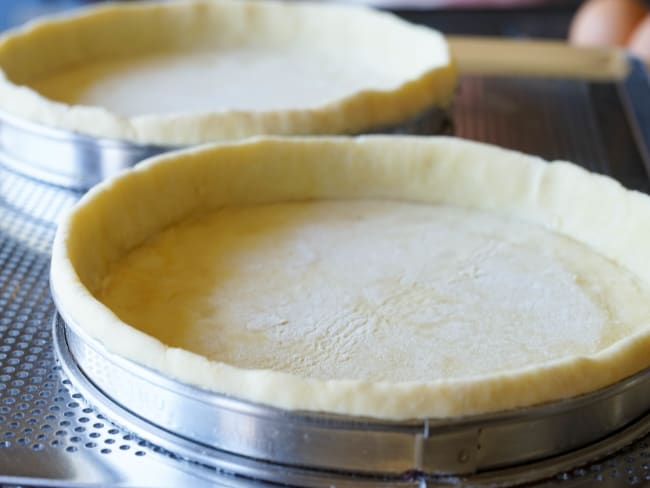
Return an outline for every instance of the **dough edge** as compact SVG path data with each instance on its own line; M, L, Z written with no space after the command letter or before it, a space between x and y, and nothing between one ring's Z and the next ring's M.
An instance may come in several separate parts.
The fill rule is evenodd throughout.
M567 162L547 163L538 158L484 144L445 137L399 137L371 136L355 138L262 138L236 143L213 145L151 159L128 172L89 191L58 228L53 248L51 279L56 303L65 318L109 351L186 383L245 400L289 410L315 411L394 420L433 417L440 418L482 414L568 398L604 387L638 372L650 365L650 318L647 327L593 355L573 358L501 374L448 381L391 383L348 380L318 380L270 370L246 370L210 360L182 349L172 348L120 321L108 308L94 298L85 282L101 279L102 267L132 246L123 240L138 241L147 236L147 226L159 227L161 218L169 223L202 207L208 199L213 209L228 202L239 204L326 198L387 198L433 203L445 203L509 214L571 237L635 273L642 281L650 282L650 225L650 197L626 189L610 178L596 175ZM283 173L289 178L273 182L269 175ZM137 216L129 222L123 215L129 207ZM97 243L84 240L98 234ZM167 198L159 199L163 187ZM151 212L144 212L153 201Z
M74 13L31 22L0 37L0 110L30 122L95 137L123 140L139 144L184 145L239 139L257 135L351 134L402 123L433 108L448 109L456 87L457 73L444 37L434 30L410 24L390 14L358 6L265 2L261 0L192 0L183 2L138 4L112 4L82 9ZM52 63L46 58L53 55L42 48L62 29L77 31L83 40L86 31L127 18L157 13L165 22L178 17L178 23L187 22L202 7L228 15L231 10L240 15L272 16L275 22L282 18L280 9L294 9L299 16L316 16L323 10L339 15L350 14L361 31L364 23L381 22L391 27L379 35L398 39L405 48L416 39L422 49L431 53L431 62L414 77L404 74L400 85L388 90L366 89L315 108L259 111L231 110L203 113L146 115L123 117L99 106L69 105L46 98L27 86L13 83L2 65L3 57L25 70L19 63ZM69 46L71 59L83 60L84 47ZM279 22L274 35L280 37L288 27ZM93 42L108 44L112 40L99 35ZM24 55L26 45L31 56Z

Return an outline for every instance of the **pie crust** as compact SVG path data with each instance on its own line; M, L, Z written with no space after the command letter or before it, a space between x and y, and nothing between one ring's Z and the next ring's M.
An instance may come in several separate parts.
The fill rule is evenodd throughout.
M445 40L438 32L410 24L392 15L360 7L298 2L206 0L201 1L128 3L93 7L74 14L31 23L0 38L0 110L40 124L99 137L114 138L139 143L181 145L233 139L256 135L350 134L398 124L435 107L444 109L451 101L457 77Z
M650 315L645 312L650 294L650 228L645 224L650 217L650 197L625 189L611 178L595 175L567 162L548 163L538 158L478 143L443 137L432 138L371 136L355 138L260 139L214 146L161 156L91 190L58 229L53 250L51 282L55 299L64 316L111 352L144 365L180 381L243 399L290 410L304 410L392 419L463 416L510 409L577 396L621 380L649 366ZM624 287L607 288L611 276L602 271L590 285L582 283L584 273L575 272L575 285L601 295L613 294L613 301L603 301L606 318L604 334L615 338L587 352L569 346L561 356L519 364L511 368L445 377L444 373L404 380L311 376L284 370L245 367L208 358L181 348L170 346L124 322L99 299L109 274L126 255L179 224L217 210L265 208L306 205L312 202L343 209L365 204L381 214L384 203L390 208L453 209L458 228L473 222L462 213L486 214L500 226L509 220L579 247L571 256L592 254L625 279L635 293L620 292ZM621 320L616 310L606 309L612 303L638 309L633 327ZM530 290L537 308L552 307L556 302L545 303L533 280ZM514 224L504 234L517 244L522 232ZM497 340L485 354L500 355ZM381 248L380 237L368 238ZM384 227L388 234L397 225ZM371 351L365 361L374 361ZM463 342L463 336L449 341ZM424 351L431 345L422 341Z

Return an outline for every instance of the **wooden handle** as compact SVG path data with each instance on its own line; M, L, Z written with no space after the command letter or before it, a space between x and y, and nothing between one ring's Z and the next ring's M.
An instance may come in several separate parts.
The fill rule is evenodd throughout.
M465 37L449 36L447 39L461 74L541 76L601 80L621 80L627 75L628 63L624 50L616 48L592 48L574 47L560 41L530 40L508 40L486 37Z

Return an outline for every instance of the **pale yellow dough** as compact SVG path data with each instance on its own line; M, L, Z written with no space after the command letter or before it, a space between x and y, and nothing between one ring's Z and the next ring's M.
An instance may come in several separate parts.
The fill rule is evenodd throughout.
M395 382L449 380L511 371L577 355L591 355L646 326L650 313L650 290L637 277L576 242L518 220L462 208L373 201L274 204L260 207L227 208L180 224L151 239L114 265L97 297L126 322L172 346L242 368L282 371L312 378Z
M34 89L48 98L70 104L102 106L121 116L130 116L235 110L276 110L317 108L354 93L367 89L388 90L400 84L399 73L393 73L353 56L354 51L335 53L298 46L283 46L278 48L250 47L229 49L224 52L186 52L145 56L135 59L89 63L37 80L32 85Z
M145 365L177 380L243 399L283 408L397 419L470 415L538 404L591 392L650 366L650 197L623 189L618 183L563 162L549 164L531 156L452 138L368 137L353 139L270 139L215 146L157 158L91 190L58 229L53 249L52 284L54 297L66 320L109 351Z
M256 0L195 0L170 2L137 2L94 7L75 14L36 22L0 37L0 109L26 120L95 136L122 139L134 142L181 145L240 138L260 134L295 134L354 133L400 123L434 107L446 108L452 98L456 76L446 42L437 31L408 24L394 16L364 8L340 5Z

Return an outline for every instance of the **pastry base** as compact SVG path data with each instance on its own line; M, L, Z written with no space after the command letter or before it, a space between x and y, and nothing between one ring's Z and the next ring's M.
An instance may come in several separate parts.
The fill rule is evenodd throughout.
M444 37L430 29L414 26L389 14L351 6L310 3L221 0L180 1L103 5L69 16L35 22L0 37L0 109L20 118L48 126L89 135L144 144L186 145L266 134L287 135L357 133L379 126L397 124L434 107L447 108L452 98L457 77Z
M181 348L213 360L248 370L262 369L283 372L324 381L337 380L402 383L407 382L455 381L535 367L572 357L593 355L645 327L650 313L650 289L633 274L574 241L513 218L506 218L487 212L442 205L417 205L401 202L360 200L356 201L303 202L228 208L192 218L155 235L113 265L97 297L122 320L172 347Z
M101 341L108 350L152 368L177 380L243 399L292 410L307 410L394 419L461 416L508 409L572 397L614 383L649 366L650 333L647 323L600 350L498 372L429 381L377 381L311 378L285 372L241 368L170 346L124 322L96 298L113 263L158 232L193 215L229 206L245 206L311 200L398 200L430 205L446 205L477 209L529 222L574 240L634 275L645 287L650 281L650 229L644 224L650 216L650 198L626 190L609 178L594 175L563 161L549 165L540 159L489 146L450 138L368 137L355 139L260 140L212 147L160 157L92 190L81 201L76 210L58 229L53 251L52 280L59 306L92 337Z

